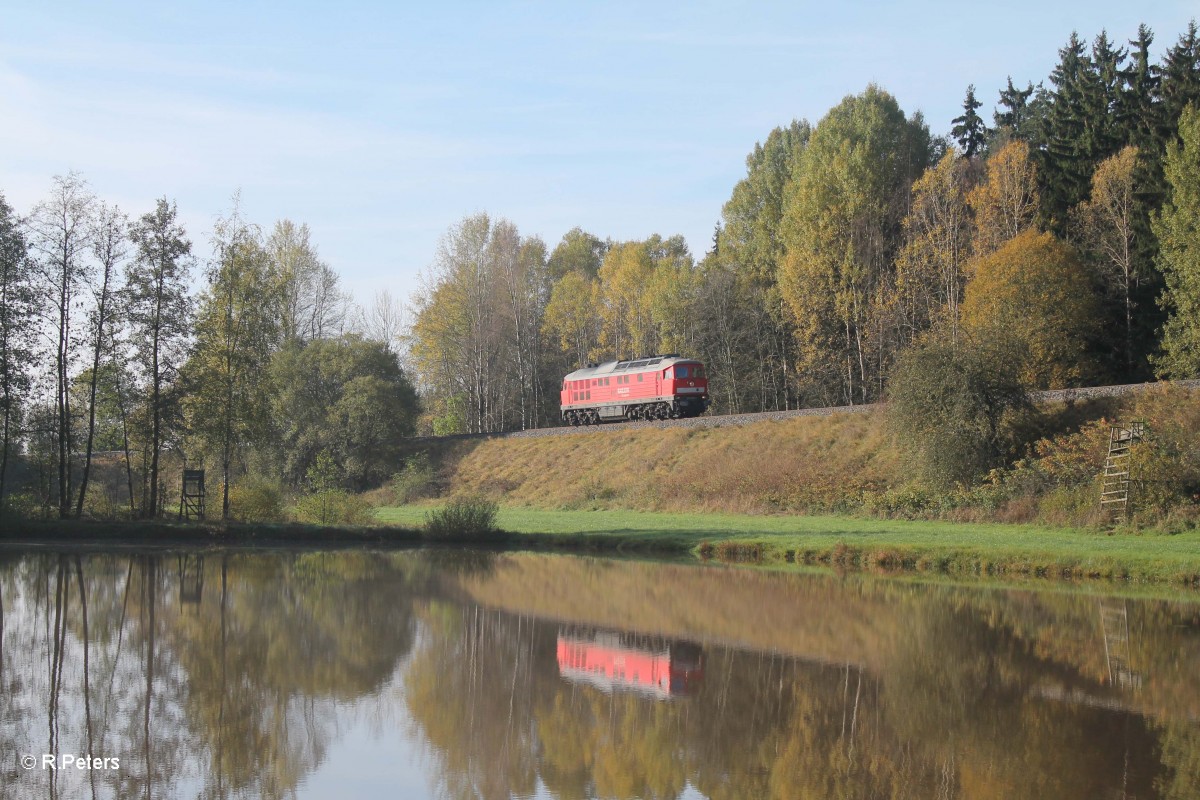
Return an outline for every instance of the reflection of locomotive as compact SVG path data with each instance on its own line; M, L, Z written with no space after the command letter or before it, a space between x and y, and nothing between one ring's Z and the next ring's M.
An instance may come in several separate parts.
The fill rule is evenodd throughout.
M628 361L613 361L577 370L565 376L560 394L562 420L572 425L589 425L608 420L641 419L662 419L697 416L706 410L710 402L704 366L700 362L672 354Z
M557 660L561 676L574 682L588 683L606 692L622 689L637 691L658 698L665 698L693 694L703 677L702 650L697 644L651 636L586 629L561 629L557 641Z

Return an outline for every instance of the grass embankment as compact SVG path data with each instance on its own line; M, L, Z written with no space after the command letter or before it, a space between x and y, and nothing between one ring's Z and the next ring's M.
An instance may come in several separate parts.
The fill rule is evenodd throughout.
M936 490L916 483L887 430L883 412L803 418L715 428L614 430L558 437L493 439L431 454L442 495L480 495L502 504L499 527L524 534L550 535L561 546L690 552L733 560L817 563L884 569L915 569L952 573L1099 577L1194 583L1200 578L1200 534L1196 530L1200 476L1200 392L1165 386L1132 398L1082 402L1045 408L1028 425L1024 456L975 485ZM1146 419L1153 437L1136 454L1135 517L1111 535L1098 503L1111 419ZM419 525L426 508L380 509L380 521Z
M1090 578L1194 584L1200 583L1200 530L1177 534L1112 535L1089 529L1053 528L1029 525L874 519L839 516L760 516L711 513L681 514L619 510L601 511L569 511L511 507L500 510L498 525L517 534L512 543L541 547L578 548L630 552L693 553L699 557L767 564L816 564L883 571L910 570L956 574ZM410 526L418 525L429 507L407 506L378 509L380 522Z

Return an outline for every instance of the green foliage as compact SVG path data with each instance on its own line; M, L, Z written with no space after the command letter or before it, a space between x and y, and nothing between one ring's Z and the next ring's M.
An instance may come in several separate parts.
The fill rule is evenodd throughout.
M942 488L972 481L1004 461L1017 443L1017 425L1029 408L1026 391L1016 371L1011 342L998 341L954 343L930 339L905 351L898 360L889 385L887 418L899 448L914 473L930 485Z
M186 372L190 390L184 404L190 427L207 453L220 465L223 480L230 481L232 465L243 451L265 444L271 431L270 406L271 382L263 380L280 337L279 314L281 305L278 287L269 256L256 229L243 221L236 210L218 222L213 244L217 254L208 271L208 285L201 296L195 326L195 342Z
M232 487L229 493L232 518L243 522L266 523L282 521L285 517L284 492L278 482L258 476L248 476Z
M351 493L340 489L336 489L307 495L298 499L294 507L294 515L298 521L324 525L340 525L361 526L370 524L374 519L372 510L367 500L360 495Z
M280 429L284 479L297 484L324 450L343 468L349 486L358 490L380 485L397 469L401 439L413 433L418 405L415 389L394 355L384 343L365 340L357 335L346 335L335 339L315 340L302 345L294 343L275 354L270 367L276 390L273 400L273 412Z
M593 278L597 275L608 247L608 243L576 226L566 233L550 255L547 266L551 277L557 282L571 272L576 272L588 278Z
M16 437L21 401L26 398L31 384L29 369L33 363L35 297L33 289L32 263L27 256L27 245L16 215L0 193L0 505L4 502L7 467Z
M299 521L325 525L364 525L372 522L373 514L365 497L345 491L340 485L344 474L329 451L321 451L305 473L306 494L297 500L294 510L295 516Z
M975 87L972 83L968 88L963 103L963 114L953 119L951 134L962 149L965 156L969 159L981 152L987 139L988 129L977 111L983 104L975 98Z
M491 540L502 537L503 533L496 525L496 519L499 508L496 502L480 497L467 496L454 498L443 507L427 512L424 525L425 532L432 537L446 539Z
M191 253L192 244L178 218L177 206L162 198L157 201L155 211L143 215L130 229L130 238L136 248L136 256L126 269L124 296L134 354L146 382L145 390L148 421L148 441L145 448L149 457L147 490L144 494L142 515L155 518L160 512L158 504L161 493L160 456L167 441L180 427L180 391L175 379L187 356L192 331L192 304L187 292L192 262Z
M1184 378L1200 374L1200 107L1193 106L1184 111L1179 124L1180 142L1168 145L1165 166L1166 177L1171 187L1171 199L1152 222L1161 247L1158 264L1165 276L1167 288L1161 301L1170 314L1162 334L1162 354L1153 361L1161 377Z
M435 400L440 408L441 412L434 415L432 421L432 432L434 436L447 436L467 433L465 399L461 394Z
M21 492L19 493L9 493L0 499L0 521L14 522L24 520L41 519L45 514L41 504L35 494L31 492Z
M431 496L434 490L436 475L427 452L421 452L409 457L399 472L392 477L391 486L396 503L407 504Z
M860 402L874 399L880 384L878 370L891 359L887 342L873 333L879 329L880 306L874 302L883 291L901 239L905 205L894 198L907 197L913 180L925 169L930 153L930 134L918 115L908 120L892 96L874 84L861 94L847 97L819 122L796 166L794 178L788 188L783 225L787 253L779 272L779 286L795 325L800 371L837 392L828 399L833 402Z

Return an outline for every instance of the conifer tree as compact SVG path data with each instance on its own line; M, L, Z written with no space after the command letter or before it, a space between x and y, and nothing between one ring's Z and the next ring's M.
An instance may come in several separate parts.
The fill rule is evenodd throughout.
M1014 137L1029 140L1028 124L1030 117L1030 99L1035 90L1032 83L1028 83L1026 89L1017 89L1013 84L1011 76L1007 80L1007 87L1000 91L999 104L1005 111L995 110L993 118L996 129L1005 129Z
M1091 65L1084 42L1073 32L1068 43L1059 50L1060 60L1050 77L1053 88L1046 123L1045 150L1036 150L1045 210L1051 220L1061 226L1065 219L1067 210L1076 205L1086 194L1091 174L1090 153L1085 141L1088 137L1091 92L1089 86Z
M1167 138L1173 136L1177 124L1184 109L1190 104L1200 105L1200 34L1194 19L1174 46L1167 51L1162 61L1160 86L1163 112L1163 123L1166 127Z
M1148 26L1140 25L1136 39L1130 41L1130 62L1121 74L1122 87L1116 113L1120 139L1126 144L1136 147L1153 161L1161 154L1164 140L1161 107L1158 101L1161 84L1161 79L1158 68L1151 62L1149 50L1154 38Z
M951 133L962 149L963 153L968 159L972 158L981 151L985 144L988 132L986 125L976 111L983 105L975 96L975 87L972 83L968 88L963 103L963 114L952 120L953 125Z

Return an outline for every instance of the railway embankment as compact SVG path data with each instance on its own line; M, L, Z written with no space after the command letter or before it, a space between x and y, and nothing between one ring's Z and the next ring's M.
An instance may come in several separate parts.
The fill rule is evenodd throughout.
M936 489L918 483L890 433L884 407L866 406L847 410L675 421L671 423L612 425L548 435L536 432L445 442L415 443L429 453L437 478L431 493L436 496L479 495L508 507L560 511L634 511L702 515L839 515L864 518L1027 524L1105 531L1127 533L1149 530L1166 533L1194 529L1200 517L1200 389L1190 383L1152 386L1110 387L1037 395L1039 410L1013 460L973 484ZM1132 458L1129 515L1116 520L1099 503L1112 422L1131 419L1144 420L1150 433Z

